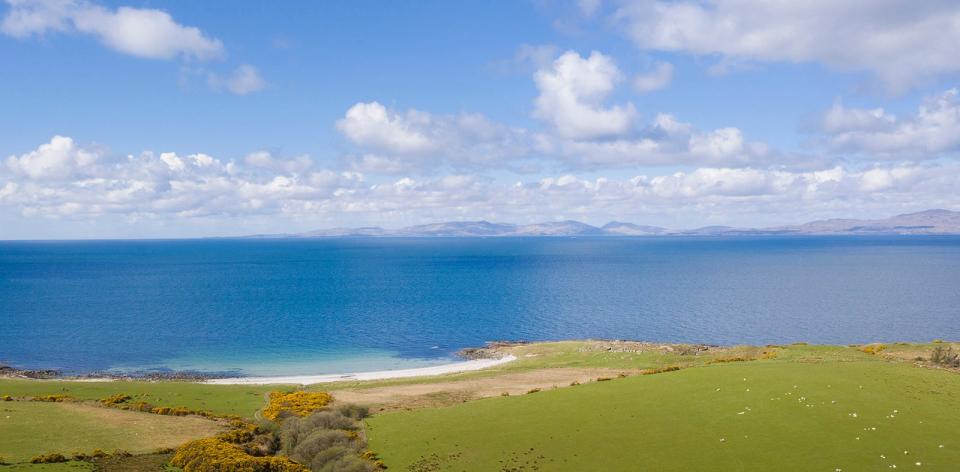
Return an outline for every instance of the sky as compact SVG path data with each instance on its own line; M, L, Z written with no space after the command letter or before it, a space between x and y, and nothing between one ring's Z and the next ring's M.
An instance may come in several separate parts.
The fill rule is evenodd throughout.
M808 2L607 0L260 2L1 0L0 15L0 239L165 238L280 233L349 226L398 227L431 222L481 220L522 223L572 219L598 225L614 220L677 228L712 225L771 226L834 217L875 218L934 208L960 210L960 3L953 1L829 0Z

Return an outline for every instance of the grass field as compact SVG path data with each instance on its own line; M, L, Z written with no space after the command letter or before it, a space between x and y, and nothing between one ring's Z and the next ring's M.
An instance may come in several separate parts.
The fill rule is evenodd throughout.
M0 451L0 455L10 462L24 462L36 455L53 452L68 454L75 451L88 453L97 448L110 452L117 449L122 449L132 453L144 453L163 447L175 447L189 440L213 435L223 430L221 424L199 417L177 417L125 411L70 403L12 402L0 402Z
M902 469L954 471L960 463L960 380L960 375L869 355L851 348L792 346L782 349L777 359L702 365L674 372L616 379L518 396L490 398L448 407L384 413L368 419L369 444L393 470L546 470L757 471L780 470L814 471ZM924 346L902 346L899 351L906 353Z
M185 382L151 382L133 381L91 382L7 379L0 379L0 396L9 395L16 397L62 394L69 395L82 400L96 400L120 393L128 394L134 397L134 401L144 401L159 406L182 406L197 410L209 410L217 414L250 417L263 405L265 392L282 388L284 386L251 386L209 385Z
M955 471L960 461L960 373L933 368L926 360L935 344L889 344L880 349L796 344L787 346L714 348L607 341L567 341L506 347L501 353L515 354L519 360L487 370L434 377L312 385L308 390L326 390L343 401L373 404L377 413L366 422L369 446L395 471L578 471L582 470L719 471L845 471L897 469ZM0 396L11 395L21 401L0 402L0 455L8 461L23 461L41 453L123 449L133 452L146 452L217 432L220 424L200 417L172 417L116 410L100 406L95 400L122 392L158 406L180 406L251 418L264 404L264 393L292 386L228 386L173 382L91 382L0 379ZM106 462L0 466L0 471L55 472L90 470L164 470L165 455L116 459L115 469ZM81 400L73 403L23 402L29 397L61 393ZM681 370L641 375L671 366Z

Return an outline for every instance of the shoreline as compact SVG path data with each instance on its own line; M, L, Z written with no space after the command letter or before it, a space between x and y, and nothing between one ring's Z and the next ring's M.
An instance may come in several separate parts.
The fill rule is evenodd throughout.
M293 384L306 385L331 382L381 380L390 379L440 375L480 370L508 363L518 359L513 354L502 357L493 359L492 358L474 359L465 361L426 367L380 371L357 372L336 374L253 377L243 377L208 379L198 382L205 384L230 385L250 385Z

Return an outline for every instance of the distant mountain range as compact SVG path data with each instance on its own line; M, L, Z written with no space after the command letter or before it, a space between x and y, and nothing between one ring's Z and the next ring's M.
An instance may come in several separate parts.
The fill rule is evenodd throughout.
M520 225L482 221L448 222L413 226L396 229L386 229L378 227L336 228L293 234L258 235L249 237L272 238L397 237L498 237L521 236L539 237L576 236L687 236L760 235L825 235L940 234L960 234L960 212L939 209L899 215L877 220L841 219L820 220L799 225L762 228L740 228L724 226L711 226L693 229L671 229L614 221L598 227L573 220Z

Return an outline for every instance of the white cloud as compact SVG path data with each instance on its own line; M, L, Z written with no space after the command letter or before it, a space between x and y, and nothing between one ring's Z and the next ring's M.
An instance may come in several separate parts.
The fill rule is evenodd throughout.
M416 169L431 171L446 164L455 167L474 167L495 165L504 165L507 158L524 158L528 145L527 131L491 121L482 114L463 113L456 115L437 115L414 109L401 112L389 109L377 102L354 104L336 124L338 131L361 150L359 154L344 156L353 169L382 173L394 173Z
M723 128L710 131L700 131L691 124L678 121L673 115L659 114L640 136L601 140L570 140L540 135L537 149L541 154L553 156L566 162L573 168L595 168L630 167L654 165L709 165L742 166L768 163L773 154L764 143L745 141L740 130L736 128Z
M236 95L245 95L262 90L267 87L267 83L262 77L256 68L248 64L243 64L237 68L229 75L225 77L212 73L208 74L207 80L209 85L214 89L225 89Z
M958 208L954 195L960 184L960 164L953 162L877 166L865 168L831 167L808 171L773 170L751 167L703 167L665 174L583 179L572 173L538 177L519 181L453 173L430 178L403 176L369 183L362 174L317 168L304 162L303 158L283 159L257 152L235 162L203 154L149 153L117 159L82 157L80 149L70 138L58 137L34 151L13 158L16 164L0 169L0 215L20 215L21 222L44 216L64 221L92 221L106 218L121 226L131 218L148 219L182 225L189 221L217 218L266 217L275 222L329 221L414 223L463 218L479 218L517 222L575 218L600 223L611 218L646 223L653 214L664 220L679 218L683 225L709 222L712 214L721 223L771 221L794 222L827 216L883 215L932 207ZM72 170L51 172L53 162Z
M874 158L890 157L894 158L931 159L960 150L960 102L957 89L950 89L939 95L926 98L914 116L898 118L880 109L849 109L837 103L824 115L824 131L828 133L831 145L836 149L864 153Z
M209 37L198 28L179 24L167 13L161 10L120 7L114 10L83 0L6 0L10 7L0 26L0 31L8 35L21 38L53 32L75 32L95 36L106 46L117 51L135 56L154 59L171 59L179 56L201 60L221 57L224 53L223 45L218 39Z
M633 83L634 89L641 93L646 93L662 89L669 85L673 78L674 68L671 63L663 62L658 62L653 70L648 73L639 75L634 78Z
M960 73L960 63L956 59L956 46L960 41L960 4L950 1L909 2L857 0L826 0L795 2L761 2L744 0L666 1L647 0L638 2L624 1L614 16L630 38L640 49L685 52L697 55L721 55L722 59L734 63L742 61L777 62L818 62L840 70L873 72L891 89L902 89L942 75Z
M557 58L549 68L540 70L533 76L540 94L535 101L534 116L550 124L560 136L573 139L586 139L627 134L631 130L636 113L632 104L606 106L602 103L606 98L623 79L623 75L610 58L596 51L592 52L588 58L584 58L574 51L568 51Z
M400 114L389 110L377 101L366 103L357 103L347 110L345 117L337 121L337 129L352 142L361 146L401 154L426 152L434 149L436 144L422 131L430 126L431 118L429 114L413 110Z
M42 144L35 150L19 156L9 156L5 164L14 174L26 176L31 179L63 179L73 176L76 171L90 167L101 157L97 151L83 149L77 146L70 137L54 136L49 143Z
M896 117L886 112L883 108L865 109L845 108L840 101L836 101L831 108L824 114L822 126L825 131L832 133L839 133L851 131L867 131L890 130L896 122Z

